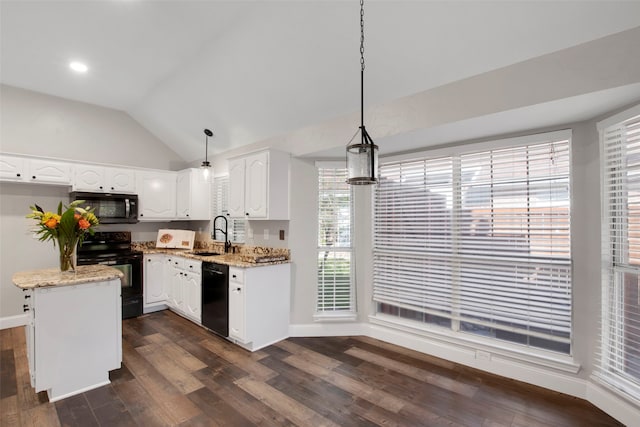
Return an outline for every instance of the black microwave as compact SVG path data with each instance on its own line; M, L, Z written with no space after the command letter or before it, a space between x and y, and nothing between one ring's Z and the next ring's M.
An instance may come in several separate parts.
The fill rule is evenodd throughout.
M95 209L94 213L98 217L100 224L129 223L138 223L138 196L129 194L98 193L86 192L72 192L70 195L71 201L80 200L84 200L83 207L88 206Z

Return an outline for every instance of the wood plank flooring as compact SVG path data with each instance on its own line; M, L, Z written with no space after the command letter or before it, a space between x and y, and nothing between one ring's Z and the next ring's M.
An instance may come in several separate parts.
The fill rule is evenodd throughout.
M123 321L123 367L111 373L111 384L55 403L49 403L45 393L36 394L30 386L23 327L0 331L0 426L371 426L523 426L620 426L616 421L585 401L525 384L495 376L366 337L291 338L254 353L247 352L168 311L164 311Z

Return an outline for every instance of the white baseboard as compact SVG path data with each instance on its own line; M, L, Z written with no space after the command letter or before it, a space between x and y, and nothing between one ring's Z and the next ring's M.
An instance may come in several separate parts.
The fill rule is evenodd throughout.
M596 383L592 380L587 383L587 400L620 422L627 426L637 426L640 422L640 408L633 405L614 393Z
M478 359L475 350L440 341L435 340L378 325L370 325L370 337L441 358L450 361L491 373L542 387L584 399L586 399L586 391L587 381L573 375L523 362L517 361L495 354L490 354L488 359Z
M325 323L319 322L308 324L291 324L289 327L289 335L292 337L311 337L334 336L352 336L369 335L369 325L364 323L346 322L337 322L333 321Z
M26 312L25 314L3 317L0 318L0 330L5 329L27 325L29 316Z

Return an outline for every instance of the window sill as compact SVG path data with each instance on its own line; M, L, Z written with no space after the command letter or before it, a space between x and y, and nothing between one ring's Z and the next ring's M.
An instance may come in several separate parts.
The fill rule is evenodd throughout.
M552 353L528 347L519 348L506 342L478 337L462 333L455 333L444 328L433 327L419 328L409 322L399 320L393 317L377 314L368 317L371 324L392 328L404 332L456 346L473 351L481 350L503 358L553 369L573 374L577 373L581 367L571 356Z
M316 313L312 316L315 322L352 322L356 321L357 317L357 313L353 312L335 312L333 313Z

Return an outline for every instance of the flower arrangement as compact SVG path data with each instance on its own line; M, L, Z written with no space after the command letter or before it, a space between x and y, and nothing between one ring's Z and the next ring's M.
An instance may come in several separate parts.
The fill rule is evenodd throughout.
M82 244L86 235L92 235L96 232L94 229L100 222L93 212L96 210L89 207L83 208L79 206L85 201L77 200L64 207L64 212L62 202L58 203L57 214L49 211L45 212L40 206L36 205L30 207L32 212L25 217L35 219L37 223L35 233L40 236L38 240L43 241L52 240L55 248L57 243L60 254L60 267L61 271L75 270L74 260L76 248L78 244Z

